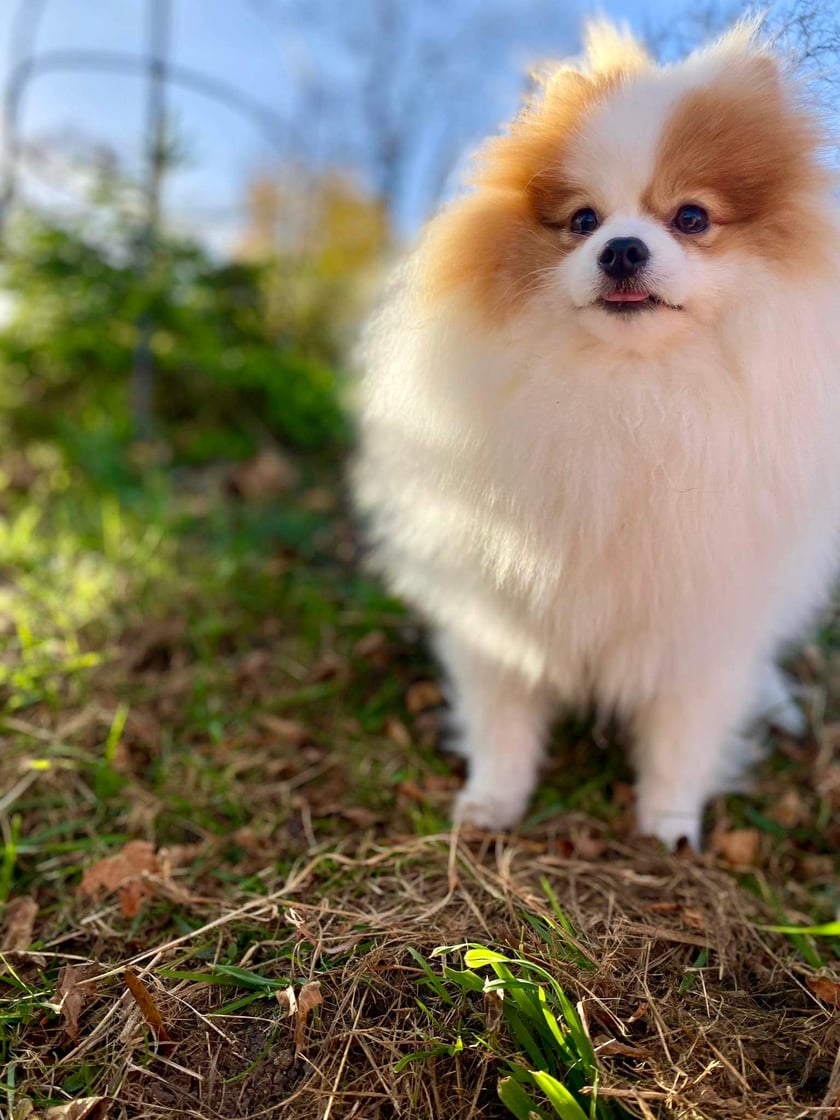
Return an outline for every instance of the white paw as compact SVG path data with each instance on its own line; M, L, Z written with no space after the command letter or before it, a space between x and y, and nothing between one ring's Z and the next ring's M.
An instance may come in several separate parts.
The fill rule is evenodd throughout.
M499 831L508 829L516 825L523 816L527 803L520 798L501 795L496 792L490 792L471 788L469 782L456 798L453 816L455 824L471 825L489 831Z
M670 850L675 849L681 840L685 840L697 852L701 851L702 820L700 812L688 810L682 812L661 808L651 804L645 805L641 798L637 811L637 828L641 835L655 837Z

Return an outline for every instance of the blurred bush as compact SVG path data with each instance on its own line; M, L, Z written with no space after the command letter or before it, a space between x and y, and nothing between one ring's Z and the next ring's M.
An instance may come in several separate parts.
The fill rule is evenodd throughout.
M241 259L263 265L267 282L269 322L278 337L296 341L305 351L335 358L346 351L360 316L372 298L390 242L386 205L363 192L350 177L331 171L319 177L286 171L282 174L260 173L248 187L246 199L246 228L236 252Z
M357 308L361 273L379 259L387 238L376 207L331 181L309 195L310 239L302 243L294 219L295 198L264 179L251 193L272 199L261 224L253 210L247 242L232 260L218 261L203 247L168 234L159 237L152 266L142 276L135 267L137 224L119 191L100 192L97 208L71 222L32 212L20 215L8 235L1 285L11 294L10 310L0 329L0 414L7 430L18 439L58 439L73 453L81 454L95 432L118 444L129 442L132 425L129 384L139 316L149 314L153 323L152 347L156 372L154 408L158 432L179 462L242 457L271 439L298 450L334 451L345 443L346 427L341 408L341 358ZM296 236L277 239L282 214Z

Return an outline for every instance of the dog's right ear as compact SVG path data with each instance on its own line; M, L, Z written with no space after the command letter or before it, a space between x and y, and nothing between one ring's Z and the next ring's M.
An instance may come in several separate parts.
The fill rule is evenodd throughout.
M595 77L609 77L616 73L635 73L653 66L654 62L644 45L636 38L626 24L618 26L606 20L595 20L587 23L584 32L584 69Z
M583 87L605 88L618 83L624 77L654 66L654 61L643 46L626 26L618 27L606 20L590 21L584 29L584 53L580 58L561 63L549 63L533 68L529 74L529 100L543 100L548 102L568 97L572 93L580 94Z

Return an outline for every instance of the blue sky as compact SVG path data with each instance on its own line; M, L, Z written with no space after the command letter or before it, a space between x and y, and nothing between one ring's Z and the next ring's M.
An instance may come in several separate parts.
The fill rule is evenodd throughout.
M307 10L293 0L173 0L172 62L211 73L263 102L294 128L308 127L296 102L302 82L321 79L326 66L340 103L343 83L350 100L357 77L351 60L339 57L331 40L331 20L345 20L358 0L324 0L320 8L328 14L316 25L304 16L288 15L290 9ZM169 220L199 230L221 246L236 233L243 187L255 170L283 160L283 137L275 148L245 119L189 91L173 90L168 97L189 156L186 167L170 178L165 206ZM143 84L137 77L56 72L42 76L29 87L22 113L23 132L28 141L78 136L104 143L117 152L123 166L133 172L139 170L143 121ZM508 114L516 103L519 74L527 58L575 48L578 28L593 6L556 0L541 0L551 19L536 18L528 28L517 23L523 0L509 0L510 23L505 25L501 50L493 53L492 86L475 98L476 112L498 117ZM135 53L143 49L146 0L48 0L38 35L38 49L100 49ZM601 0L596 9L640 29L684 8L683 0L666 0L655 5L643 0ZM7 77L9 31L20 0L0 0L0 81ZM457 24L454 14L463 13L466 30L465 54L469 54L471 11L482 10L469 0L453 0L442 9ZM327 121L319 146L328 155L346 125ZM421 198L408 199L402 221L410 226L425 204ZM445 127L450 109L440 105L440 127ZM482 118L481 131L498 122ZM48 193L60 203L62 189ZM504 16L506 0L495 5ZM415 10L423 13L425 0Z

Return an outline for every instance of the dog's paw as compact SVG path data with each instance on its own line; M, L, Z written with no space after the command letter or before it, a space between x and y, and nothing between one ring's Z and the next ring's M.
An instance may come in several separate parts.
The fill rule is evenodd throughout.
M520 799L470 788L469 783L457 797L454 808L453 817L455 825L466 825L489 831L502 831L514 827L522 818L527 802L523 803Z
M687 842L695 852L702 851L702 821L699 813L678 813L653 806L640 805L637 811L637 829L641 835L654 837L670 850L675 850L683 840Z

